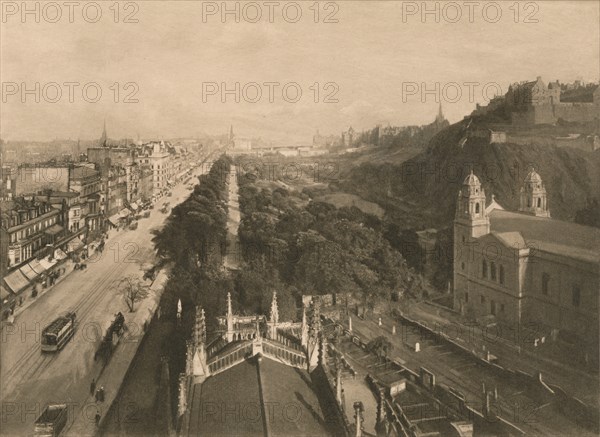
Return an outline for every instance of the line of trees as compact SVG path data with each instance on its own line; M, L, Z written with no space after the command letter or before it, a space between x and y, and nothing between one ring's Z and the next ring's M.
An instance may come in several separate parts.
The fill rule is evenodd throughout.
M226 293L234 288L231 278L222 270L222 262L226 249L228 178L232 164L231 157L223 155L215 161L207 174L200 176L198 182L188 199L174 207L163 228L155 233L153 240L158 256L165 262L170 262L173 266L162 301L163 310L174 313L178 300L181 299L185 312L195 305L202 305L206 312L209 326L213 324L216 315L222 314L225 304Z

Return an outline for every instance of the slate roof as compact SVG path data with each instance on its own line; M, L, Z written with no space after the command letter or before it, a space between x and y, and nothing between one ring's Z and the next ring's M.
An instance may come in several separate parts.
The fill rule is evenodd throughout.
M564 221L502 210L494 209L489 214L491 231L495 232L500 237L507 238L512 241L514 232L520 233L528 246L550 253L591 262L600 262L600 229L595 228Z
M85 166L74 167L71 174L71 178L74 179L78 179L96 176L100 174L99 173L98 171L92 168Z
M191 410L188 429L183 433L192 436L263 436L267 435L280 436L328 436L324 415L312 386L310 376L307 371L295 368L264 357L259 361L253 357L207 379L202 383L194 385L190 394Z

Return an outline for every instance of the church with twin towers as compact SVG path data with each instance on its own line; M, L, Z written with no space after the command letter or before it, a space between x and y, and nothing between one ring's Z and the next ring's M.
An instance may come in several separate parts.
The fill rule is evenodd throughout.
M488 321L518 332L529 326L541 336L557 341L561 339L588 351L588 357L598 357L598 293L600 285L600 229L552 219L546 189L540 175L532 169L521 185L518 211L506 211L493 196L488 199L479 178L472 172L465 178L457 199L454 224L454 250L453 273L454 308L463 314L479 320Z

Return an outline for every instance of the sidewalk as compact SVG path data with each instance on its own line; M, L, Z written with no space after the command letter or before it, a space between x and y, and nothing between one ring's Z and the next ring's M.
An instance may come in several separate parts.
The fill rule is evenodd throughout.
M35 298L31 296L31 290L29 289L20 293L24 299L22 305L16 305L13 316L14 318L13 324L17 319L17 317L31 305L46 294L53 290L56 285L59 284L74 271L74 263L68 259L60 266L65 268L65 273L60 275L52 285L46 288L38 286L38 294ZM0 324L0 331L7 325L10 324L7 320L3 320Z
M75 412L73 422L65 427L63 435L79 437L96 435L99 429L96 425L94 418L95 412L91 412L90 405L95 403L100 416L100 428L112 404L117 397L121 386L127 374L129 368L145 334L143 327L147 321L148 325L157 308L157 304L168 277L167 272L161 271L151 287L149 296L143 301L139 303L134 313L125 313L126 324L129 328L124 334L109 362L100 372L96 378L96 388L105 387L105 402L95 402L94 396L90 395L79 405L83 406ZM135 406L128 412L136 412ZM127 420L126 413L121 420Z

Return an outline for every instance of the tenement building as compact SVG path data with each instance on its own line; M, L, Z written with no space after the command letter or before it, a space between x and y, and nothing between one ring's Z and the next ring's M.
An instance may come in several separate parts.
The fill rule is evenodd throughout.
M0 220L0 256L2 260L0 271L0 275L7 269L30 259L44 251L48 251L47 244L50 233L62 230L60 217L61 211L52 207L50 203L26 199L21 197L1 203L2 209Z
M462 313L480 319L486 317L495 318L500 324L518 329L533 322L539 327L540 335L548 335L555 339L559 337L583 348L593 357L598 347L598 298L600 283L600 230L551 218L545 187L538 173L532 170L526 178L520 193L520 207L518 212L505 211L493 198L486 207L486 195L477 176L471 172L464 181L458 197L454 225L454 307Z

